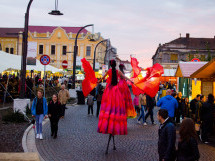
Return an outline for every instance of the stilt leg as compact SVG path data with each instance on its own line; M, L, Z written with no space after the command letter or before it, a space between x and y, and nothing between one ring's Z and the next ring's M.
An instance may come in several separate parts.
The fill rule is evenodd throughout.
M114 137L114 135L112 135L113 139L113 143L114 147L113 150L116 150L115 142Z
M109 144L112 136L110 133L108 142L106 152L105 154L109 154L108 153Z

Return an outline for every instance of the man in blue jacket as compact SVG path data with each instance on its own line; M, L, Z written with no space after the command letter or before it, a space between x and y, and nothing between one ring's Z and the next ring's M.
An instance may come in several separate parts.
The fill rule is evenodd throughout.
M43 96L43 91L39 90L37 93L37 97L35 97L33 101L31 110L32 112L32 116L35 117L36 121L36 130L37 134L36 137L37 139L41 139L41 140L43 139L42 132L42 123L43 119L47 117L48 110L46 98L44 97Z
M168 116L169 114L170 120L171 118L173 122L174 119L175 109L178 108L178 103L176 99L172 96L171 95L172 92L169 88L166 93L166 96L161 98L157 103L157 106L161 108L162 109L166 109L168 112Z

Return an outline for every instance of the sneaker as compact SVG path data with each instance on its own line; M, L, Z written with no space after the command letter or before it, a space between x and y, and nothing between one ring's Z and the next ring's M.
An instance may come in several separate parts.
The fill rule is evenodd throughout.
M43 140L43 137L41 133L39 136L40 141L41 140Z
M56 135L52 138L56 139L57 137L57 135Z
M39 139L40 135L41 134L37 134L36 137L36 139Z
M142 125L146 126L148 124L146 122Z
M156 125L157 124L153 122L152 125Z
M210 143L206 141L203 143L207 144Z
M141 122L137 120L137 123L140 124L141 124Z

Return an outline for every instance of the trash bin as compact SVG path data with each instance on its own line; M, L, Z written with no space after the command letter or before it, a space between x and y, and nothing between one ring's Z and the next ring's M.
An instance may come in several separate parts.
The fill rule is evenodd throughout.
M83 94L83 92L84 91L80 90L75 91L77 92L77 96L78 100L77 104L83 104L81 105L85 104L85 98Z

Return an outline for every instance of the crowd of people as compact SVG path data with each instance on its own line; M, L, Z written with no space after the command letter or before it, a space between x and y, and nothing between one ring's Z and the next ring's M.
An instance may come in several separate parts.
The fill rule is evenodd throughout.
M111 61L110 64L111 67L101 80L99 80L96 89L87 96L88 115L93 115L94 111L93 112L94 101L97 100L97 105L96 116L99 117L97 133L109 134L109 139L106 153L108 153L109 141L116 135L127 135L127 118L137 117L137 123L141 124L141 118L144 127L147 125L147 119L150 115L151 124L155 126L154 115L154 107L156 106L160 108L157 114L157 118L160 123L158 131L158 145L159 161L194 161L199 160L200 156L198 148L198 142L201 141L207 144L209 140L208 135L212 129L214 106L214 97L211 93L206 97L203 95L198 95L190 103L188 98L182 98L182 93L180 92L176 93L174 89L174 85L167 83L165 89L167 86L166 96L160 98L160 91L159 89L157 98L148 96L147 94L142 93L139 95L136 94L132 102L130 91L125 80L132 82L129 78L125 77L123 73L123 66L118 72L115 61ZM54 94L51 101L47 104L45 99L42 95L43 91L38 91L37 96L33 101L32 110L32 114L36 117L37 131L36 138L43 139L42 132L42 120L48 116L50 120L51 130L51 135L53 138L57 138L58 125L59 119L64 117L66 103L69 97L68 91L64 86L68 87L66 79L61 81L65 84L61 86L61 90L58 94ZM106 89L99 83L108 75ZM176 141L176 131L179 127L179 133L178 148L175 147ZM114 143L114 150L116 149L115 142Z
M20 90L21 86L21 81L19 75L18 76L5 74L3 75L0 74L0 102L12 102L12 100L19 97ZM29 75L26 79L25 90L25 97L31 99L35 97L34 91L36 90L34 89L38 90L38 88L43 88L44 86L44 80L40 75L36 75L33 77L29 77ZM66 76L62 77L54 76L49 78L45 80L45 86L49 88L53 88L56 87L61 88L61 84L65 84L66 88L67 86L70 90L72 86L72 77L67 78Z
M42 121L48 117L49 117L50 121L51 129L51 137L52 135L55 140L57 138L58 126L59 119L65 117L65 113L66 105L67 102L70 97L69 92L66 88L65 90L65 84L62 84L61 86L61 90L57 93L52 95L52 99L51 101L47 103L47 101L45 97L43 95L43 90L39 89L37 93L37 95L33 100L32 106L31 108L32 116L35 117L36 125L36 138L43 140Z

